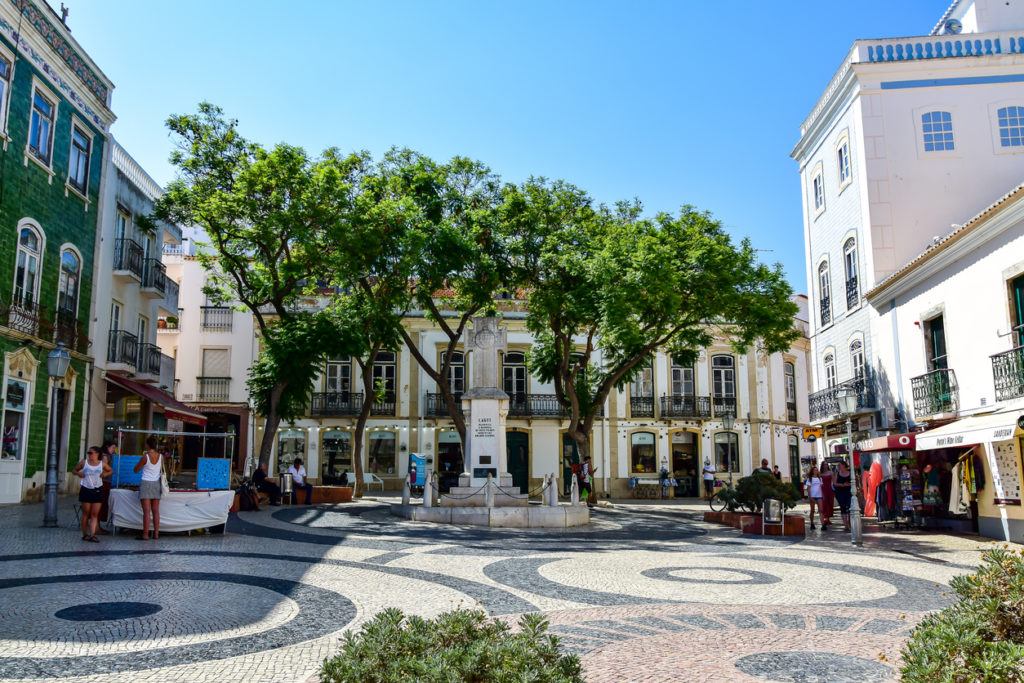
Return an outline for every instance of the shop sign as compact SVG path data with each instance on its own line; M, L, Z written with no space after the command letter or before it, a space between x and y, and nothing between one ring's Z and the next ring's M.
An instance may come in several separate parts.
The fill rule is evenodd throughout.
M830 437L835 436L845 436L847 432L845 422L837 422L825 426L825 435Z
M862 417L858 418L856 425L856 431L865 431L870 432L873 428L873 417L869 415L870 416Z
M8 409L21 410L24 404L26 390L26 386L24 383L12 380L8 380L6 399Z
M820 427L803 427L803 439L806 441L812 442L816 440L816 439L820 439L822 435L822 431Z

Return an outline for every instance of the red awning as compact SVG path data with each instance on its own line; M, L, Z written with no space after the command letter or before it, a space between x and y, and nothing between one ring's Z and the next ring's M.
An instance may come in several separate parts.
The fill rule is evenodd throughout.
M897 451L902 450L915 450L916 446L916 433L904 433L877 437L857 442L855 445L856 450L862 452Z
M130 380L114 374L106 374L107 381L115 384L152 402L163 406L166 418L175 419L202 426L206 424L208 418L180 402L170 395L152 386Z

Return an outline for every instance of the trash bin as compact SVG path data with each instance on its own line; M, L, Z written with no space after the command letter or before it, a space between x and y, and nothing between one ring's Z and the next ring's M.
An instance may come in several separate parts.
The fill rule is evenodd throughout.
M287 474L283 474L281 477L281 499L282 503L292 504L294 485L293 478Z

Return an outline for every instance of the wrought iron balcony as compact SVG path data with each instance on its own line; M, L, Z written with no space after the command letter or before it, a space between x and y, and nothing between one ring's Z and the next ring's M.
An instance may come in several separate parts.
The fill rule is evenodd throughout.
M711 400L710 396L680 395L676 396L661 396L661 419L684 418L711 418Z
M441 393L425 393L424 417L449 417L449 412L445 404ZM462 408L461 404L462 392L455 392L454 397L460 413L462 413Z
M159 377L161 370L161 351L159 346L147 343L138 343L137 348L136 371L140 374L147 374Z
M917 417L954 412L958 410L958 388L954 371L950 369L939 369L911 379L911 383L915 413Z
M138 354L138 338L133 334L124 330L110 330L108 338L107 361L110 363L118 363L128 365L134 368L136 366Z
M720 417L726 415L736 416L737 412L736 397L713 396L712 403L713 413L715 417Z
M821 326L824 326L830 323L832 318L831 313L830 300L830 296L823 296L820 301L820 314Z
M837 393L841 385L852 388L857 394L857 410L871 410L875 408L875 393L873 380L869 377L856 378L811 394L809 398L810 422L822 422L841 415L837 398Z
M630 415L633 419L641 417L650 418L654 417L654 396L630 396Z
M13 330L26 334L36 336L42 336L45 326L45 315L41 307L24 291L16 288L12 302L8 305L0 303L0 323Z
M856 275L846 280L847 310L851 309L857 306L860 297L859 294L858 279Z
M992 368L995 391L997 401L1002 401L1024 396L1024 346L1018 346L1012 350L991 356Z
M371 408L371 415L376 416L394 416L396 413L396 396L394 392L386 392L381 400L374 402Z
M114 274L130 273L141 281L144 273L144 252L141 246L132 239L122 238L114 240Z
M554 394L540 394L510 393L509 412L508 416L512 418L569 418L569 411L560 404ZM604 409L602 405L598 410L597 415L603 417Z
M196 402L225 402L229 400L229 393L231 377L208 377L202 376L197 378L197 385Z
M62 343L69 349L83 353L87 352L89 344L88 334L84 323L79 321L75 312L67 309L58 308L54 316L54 321L53 339L54 343Z
M363 401L363 392L321 392L312 394L310 409L310 416L357 416L361 412Z
M229 307L223 306L201 306L201 327L205 329L214 329L227 331L232 329L233 310Z
M163 264L160 260L152 258L147 258L144 263L145 269L142 284L142 290L145 292L152 292L162 297L166 294L167 282L165 268Z

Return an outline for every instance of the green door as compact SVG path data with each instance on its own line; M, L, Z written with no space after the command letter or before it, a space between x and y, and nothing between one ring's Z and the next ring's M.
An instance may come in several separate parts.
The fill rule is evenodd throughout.
M566 434L562 434L562 459L563 475L562 479L563 489L563 495L569 496L571 492L571 483L572 479L579 470L580 459L577 444Z
M506 436L506 441L508 468L513 480L513 485L518 488L520 493L528 493L529 489L529 435L524 432L507 431Z

